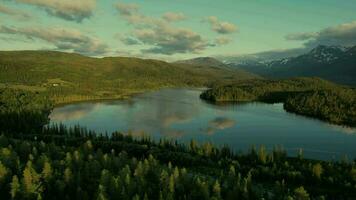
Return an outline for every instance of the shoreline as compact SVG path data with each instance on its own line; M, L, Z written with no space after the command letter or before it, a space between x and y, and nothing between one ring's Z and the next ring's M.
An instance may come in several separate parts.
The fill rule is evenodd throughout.
M190 87L184 86L186 87L165 87L153 89L146 89L138 90L131 92L123 94L118 94L115 96L101 97L97 96L97 99L95 96L91 96L95 98L91 98L90 95L88 99L83 99L66 101L56 103L54 101L53 108L55 108L71 104L75 104L89 102L105 101L120 100L127 100L133 97L147 92L151 92L160 90L165 89L183 89L198 90L202 92L210 88L206 87ZM66 97L71 97L69 96L68 96Z
M285 102L282 101L278 102L272 102L274 103L261 101L256 100L248 101L238 101L234 100L220 101L215 101L207 99L201 98L203 100L207 102L208 103L215 105L220 105L239 104L257 103L261 103L270 104L279 103L283 104L283 110L291 114L293 114L299 116L300 116L311 119L316 120L333 125L339 126L347 128L356 128L356 125L352 125L343 123L338 123L331 121L328 120L324 118L316 117L314 115L310 115L298 112L295 111L291 109L287 109L285 106Z
M69 101L65 101L58 103L54 103L54 104L53 108L61 107L66 105L75 104L83 103L88 102L104 101L117 100L126 100L131 98L132 96L140 94L147 91L142 91L138 92L135 92L123 95L114 96L102 97L97 97L85 99L73 100Z

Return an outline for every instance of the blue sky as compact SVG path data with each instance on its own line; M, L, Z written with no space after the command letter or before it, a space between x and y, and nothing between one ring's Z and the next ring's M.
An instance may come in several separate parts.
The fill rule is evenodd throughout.
M265 0L149 0L117 1L113 0L0 0L0 50L35 50L42 49L75 52L91 56L133 56L171 60L201 56L245 54L274 50L280 50L298 48L307 48L321 44L347 46L356 44L356 0Z

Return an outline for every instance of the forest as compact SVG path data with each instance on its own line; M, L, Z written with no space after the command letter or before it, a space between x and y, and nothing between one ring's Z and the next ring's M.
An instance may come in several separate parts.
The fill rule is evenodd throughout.
M276 147L271 151L267 151L264 146L254 147L247 153L241 153L233 152L228 146L216 147L210 143L199 143L193 140L189 143L185 144L172 140L161 139L157 141L147 136L137 138L125 133L115 132L110 134L93 132L83 127L66 127L60 124L48 126L48 116L53 106L51 99L40 93L10 89L1 91L0 105L1 119L0 154L0 199L7 199L166 199L304 199L356 199L356 160L325 161L311 160L303 157L302 148L297 157L289 157L283 147Z
M284 103L284 107L287 111L324 120L331 123L350 126L356 126L356 90L345 86L335 84L319 78L292 78L294 79L274 80L264 80L244 81L239 83L218 85L202 93L200 98L213 102L245 102L258 101L268 103Z

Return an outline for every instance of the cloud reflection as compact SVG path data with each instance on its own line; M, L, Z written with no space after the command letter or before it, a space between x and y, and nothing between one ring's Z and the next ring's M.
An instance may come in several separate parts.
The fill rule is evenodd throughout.
M166 90L165 93L160 93L163 95L158 95L154 93L151 95L147 95L135 99L145 105L140 105L137 109L130 111L128 121L128 125L129 129L136 129L145 130L148 132L155 133L158 131L161 135L169 137L181 137L186 133L182 130L176 130L173 125L179 124L183 124L188 123L195 118L196 118L199 113L199 105L195 102L190 102L192 94L184 90L174 90L173 94L170 93L170 90ZM144 102L139 100L144 97ZM177 94L179 97L178 99Z
M209 125L217 129L222 129L220 130L224 129L229 128L235 125L235 121L224 117L218 117L213 120L209 122Z
M356 128L349 127L337 125L329 124L327 124L327 126L339 132L343 132L342 133L353 135L351 134L356 134Z
M80 119L84 117L94 110L100 105L97 104L75 104L67 106L66 106L54 109L50 116L49 116L52 121L58 122L72 120L76 120Z
M203 130L206 134L211 135L212 135L218 130L222 130L233 127L236 124L234 120L224 117L217 117L209 122L209 127L204 130L203 128Z

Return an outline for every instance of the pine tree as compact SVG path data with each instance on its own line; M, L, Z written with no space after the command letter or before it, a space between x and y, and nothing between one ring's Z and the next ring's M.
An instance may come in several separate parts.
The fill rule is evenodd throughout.
M12 180L10 184L10 194L12 199L15 199L16 195L20 192L20 187L21 187L17 176L15 174L12 178Z
M3 165L1 161L0 162L0 187L5 180L8 173L8 169Z
M203 151L205 156L210 156L212 153L213 149L213 145L209 142L205 143L204 143L203 147Z
M231 165L229 171L229 176L231 177L235 177L236 173L235 168L233 165Z
M198 145L196 141L195 140L191 140L190 145L190 151L195 152L197 151Z
M105 191L105 187L103 185L99 184L98 189L98 191L97 200L105 200L109 199L107 197L107 195Z
M264 164L266 163L267 157L266 150L264 146L262 146L259 148L258 157L260 162Z
M323 169L321 164L320 163L316 163L318 164L313 165L312 169L313 175L319 179L320 179L323 172Z
M25 196L31 196L39 194L42 190L40 182L40 177L33 167L32 166L32 162L30 161L28 161L26 166L23 172L23 176L22 183L23 189Z
M175 167L174 170L173 175L175 179L178 179L179 175L179 171L178 167Z
M294 192L294 196L296 200L308 200L310 199L309 195L306 190L305 190L303 186L300 187L295 189Z
M353 180L356 181L356 166L354 166L350 171L350 175Z
M44 180L48 182L52 176L52 169L51 164L47 161L45 161L44 166L42 172L42 176Z
M214 184L212 189L213 191L213 196L217 199L221 199L221 188L218 180L216 180Z
M174 193L175 188L175 184L174 177L172 174L169 178L169 191L172 193Z
M71 182L72 178L72 173L71 169L67 167L64 172L64 181L68 184Z
M105 187L109 186L109 184L111 179L110 172L108 170L104 169L101 171L100 184Z

